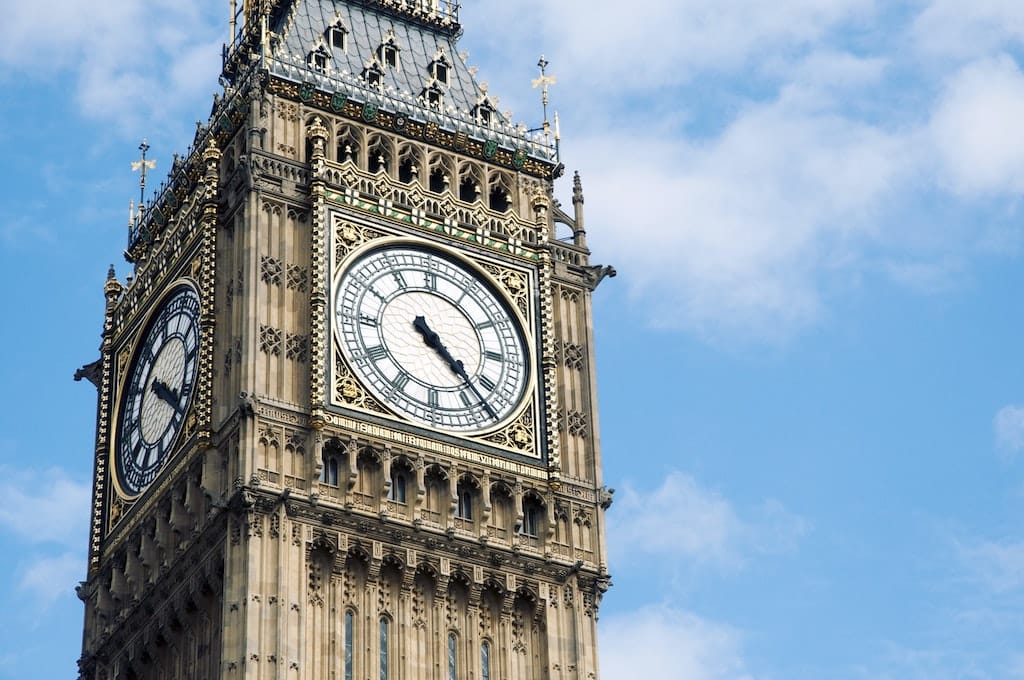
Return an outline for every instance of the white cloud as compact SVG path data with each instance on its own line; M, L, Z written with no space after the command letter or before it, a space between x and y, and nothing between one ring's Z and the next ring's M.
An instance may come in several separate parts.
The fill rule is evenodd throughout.
M633 131L601 130L581 142L572 163L598 170L584 176L593 244L599 257L614 252L614 263L650 305L657 323L700 330L709 335L754 330L760 337L782 338L815 321L821 315L823 278L844 275L848 267L859 265L863 249L879 237L877 215L914 166L906 138L836 113L813 91L794 86L772 102L748 106L716 139L690 143L666 132L663 136L639 135ZM607 163L611 149L615 154L615 164Z
M735 629L708 621L690 613L666 607L649 607L634 612L606 615L601 619L600 646L601 676L607 680L632 680L638 678L656 678L660 680L742 680L750 677L744 669L740 633Z
M58 0L48 3L14 3L5 14L5 38L0 45L0 64L11 74L27 73L46 79L69 70L77 81L75 92L68 93L86 116L113 123L133 134L145 127L153 135L154 123L177 119L195 106L197 92L214 92L220 63L217 47L227 32L226 10L222 27L213 20L223 14L197 0L174 2L170 0L142 3L126 0L109 0L99 3L82 0Z
M1020 123L1024 118L1024 74L1012 58L1003 55L996 58L970 63L950 77L931 122L931 135L943 163L945 179L955 191L966 194L993 193L1019 193L1024 190L1024 128Z
M509 71L508 63L530 64L531 51L549 47L550 70L560 77L552 93L552 108L562 108L564 160L584 173L591 247L602 262L615 265L653 323L717 338L782 341L829 316L834 293L874 276L929 294L956 286L978 258L1009 253L1020 238L997 225L975 223L967 230L943 207L979 197L1012 202L1024 186L1024 89L1019 69L1005 56L962 68L959 60L906 50L930 31L999 28L982 54L1019 39L1020 2L988 0L972 3L936 1L913 7L909 17L883 4L866 1L720 2L651 2L634 12L622 12L609 0L564 2L539 10L538 0L478 9L474 21L523 32L502 43L504 63L486 65L484 72ZM530 111L537 93L521 88L516 107ZM522 45L519 56L506 53L509 43ZM536 16L539 24L514 20L524 15Z
M4 467L0 469L3 480L0 484L0 528L26 542L37 544L54 544L74 548L84 547L88 539L87 532L91 491L89 485L69 479L64 472L58 469L42 471L19 471Z
M800 539L810 528L806 521L788 511L777 501L769 500L751 512L751 519L742 518L729 501L716 491L704 489L691 477L680 472L671 472L658 489L639 491L629 487L620 490L613 510L609 515L608 526L614 561L646 560L647 554L671 558L663 562L683 566L711 564L733 568L741 566L750 553L777 553L795 550Z
M615 510L609 515L609 531L615 538L610 543L616 551L626 555L636 555L641 553L678 556L697 561L732 562L736 560L737 539L742 532L742 524L729 502L718 493L701 489L693 478L678 472L672 472L665 480L662 486L652 492L639 492L629 487L620 490L620 497L616 499Z
M999 410L994 419L995 436L998 447L1003 451L1010 454L1016 454L1024 449L1024 406L1008 405Z
M1003 541L982 541L975 543L958 546L961 558L972 576L976 580L986 589L997 594L1005 594L1024 589L1024 542Z
M1024 41L1024 5L1017 0L976 0L969 2L962 0L932 0L913 22L912 34L917 48L929 55L939 55L954 58L967 59L985 55L1001 49L1009 43Z
M557 71L584 88L618 92L667 87L689 80L698 70L723 71L748 66L766 53L815 43L841 22L871 13L874 0L785 0L769 3L758 0L734 0L728 3L717 0L648 0L626 11L616 0L564 0L558 3L524 0L514 3L491 3L471 24L503 26L503 45L532 43L538 39L549 48L548 56ZM536 20L522 21L524 15ZM473 15L468 7L463 13ZM521 33L509 36L508 31Z
M19 580L19 589L31 595L39 605L45 607L59 598L74 594L74 584L84 579L86 570L85 561L82 555L68 552L55 557L46 557L38 558L26 567Z

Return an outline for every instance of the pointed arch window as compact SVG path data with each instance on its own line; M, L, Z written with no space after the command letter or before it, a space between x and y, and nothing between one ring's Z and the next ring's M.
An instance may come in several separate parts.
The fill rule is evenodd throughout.
M352 610L346 610L344 618L344 680L353 680L353 638L354 616Z
M534 498L526 498L523 503L523 517L522 534L529 537L534 538L539 537L543 514L543 509L540 503Z
M464 481L460 481L458 485L457 494L457 503L456 516L461 519L472 520L473 518L474 490L470 484Z
M325 451L323 455L322 465L320 478L320 482L333 486L338 486L339 461L337 455Z
M448 636L448 680L457 680L457 639L454 632L450 632Z
M481 680L490 680L491 677L490 672L490 645L488 641L484 641L481 645Z
M385 617L381 617L379 629L379 642L380 646L379 665L380 674L379 675L380 680L389 680L389 620Z
M407 493L407 484L406 475L404 471L397 469L393 467L391 471L391 482L388 494L388 499L400 503L406 503Z

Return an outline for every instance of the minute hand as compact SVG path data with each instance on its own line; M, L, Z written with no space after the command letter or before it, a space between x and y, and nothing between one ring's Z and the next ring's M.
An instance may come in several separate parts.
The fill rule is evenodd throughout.
M498 416L469 378L462 361L454 359L440 340L439 335L430 329L428 324L423 316L417 316L414 320L413 325L423 338L426 345L436 351L454 373L464 381L480 401L485 410L493 419L497 420Z

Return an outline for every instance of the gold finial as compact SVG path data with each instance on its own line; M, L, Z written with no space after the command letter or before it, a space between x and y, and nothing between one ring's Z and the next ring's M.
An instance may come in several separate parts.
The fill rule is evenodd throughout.
M144 138L139 147L142 154L141 160L131 162L131 167L133 172L141 170L140 185L140 199L139 203L140 207L144 204L145 197L146 173L146 169L156 169L156 159L146 160L146 154L150 147Z

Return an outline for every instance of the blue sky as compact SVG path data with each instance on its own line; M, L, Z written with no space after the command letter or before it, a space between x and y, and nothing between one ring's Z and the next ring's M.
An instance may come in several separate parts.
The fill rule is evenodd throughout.
M1020 361L1024 163L1024 7L1015 0L779 0L650 0L629 4L601 0L465 2L463 49L515 119L534 126L540 119L539 95L529 87L541 52L558 78L550 96L561 117L563 160L583 174L589 238L596 262L615 265L620 276L603 284L594 298L605 481L617 489L608 522L614 584L601 610L604 679L1024 678L1024 366ZM139 194L129 164L147 136L160 178L209 110L227 25L227 2L55 0L7 7L0 51L0 280L5 291L0 456L0 574L0 678L71 677L79 650L82 609L72 586L83 577L96 393L90 385L70 381L75 368L98 357L103 281L111 261L123 278L128 202ZM569 182L557 189L567 204Z

